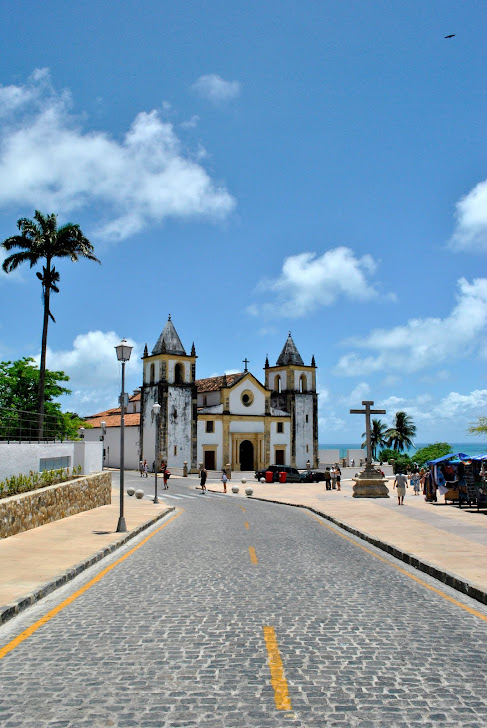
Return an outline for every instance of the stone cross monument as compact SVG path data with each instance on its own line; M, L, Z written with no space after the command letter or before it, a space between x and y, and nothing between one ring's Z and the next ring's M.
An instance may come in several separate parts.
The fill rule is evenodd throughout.
M365 468L355 480L353 497L369 497L374 498L385 497L389 497L387 487L380 471L372 465L372 459L371 433L370 418L370 414L385 414L386 410L375 410L371 409L374 403L373 401L361 401L365 408L361 410L350 409L350 414L365 414L366 424L366 437L367 459Z

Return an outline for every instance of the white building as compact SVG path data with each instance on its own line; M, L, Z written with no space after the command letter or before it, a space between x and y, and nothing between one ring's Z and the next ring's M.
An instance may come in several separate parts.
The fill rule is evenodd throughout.
M185 462L194 473L202 462L208 470L217 470L229 465L232 470L254 470L274 463L291 465L301 469L318 466L318 424L315 357L308 366L304 364L290 333L275 366L270 366L266 358L264 385L246 369L241 373L196 380L196 354L194 345L187 355L170 317L151 353L145 348L143 359L143 385L130 397L125 420L125 463L127 468L135 468L141 459L146 459L152 468L154 461L167 463L168 467L183 467ZM102 435L102 421L106 427L104 439L105 465L117 467L119 463L120 413L119 407L85 418L94 428L85 430L86 439L99 439ZM158 418L154 417L153 406L157 402L161 407Z

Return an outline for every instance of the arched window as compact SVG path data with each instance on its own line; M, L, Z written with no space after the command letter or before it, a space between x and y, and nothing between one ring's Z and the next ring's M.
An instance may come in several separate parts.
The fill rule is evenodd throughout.
M154 384L155 378L155 367L154 363L151 363L150 368L150 384Z
M174 372L175 382L176 384L180 384L184 383L184 378L183 365L179 363L176 363Z
M279 393L281 393L281 379L280 375L276 375L275 379L274 390L275 391Z
M307 390L307 379L306 377L303 373L300 377L299 384L299 391L302 392L306 392Z

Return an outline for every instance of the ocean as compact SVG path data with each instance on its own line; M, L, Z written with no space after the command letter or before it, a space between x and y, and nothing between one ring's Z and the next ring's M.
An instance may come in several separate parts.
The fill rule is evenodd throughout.
M481 454L487 452L487 442L481 440L464 443L448 443L451 445L453 453L463 453L466 455L471 456ZM347 443L331 444L328 443L324 444L319 444L319 450L332 449L338 449L340 452L340 457L346 457L346 451L349 449L361 449L361 443ZM412 457L416 451L433 443L416 443L414 448L404 451Z

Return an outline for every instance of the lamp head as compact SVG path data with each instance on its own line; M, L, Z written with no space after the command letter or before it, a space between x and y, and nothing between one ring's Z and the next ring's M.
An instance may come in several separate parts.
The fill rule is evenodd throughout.
M154 403L152 407L152 411L155 416L159 415L161 409L161 405L158 403Z
M124 362L129 361L133 347L129 345L124 338L119 345L115 347L118 361Z

